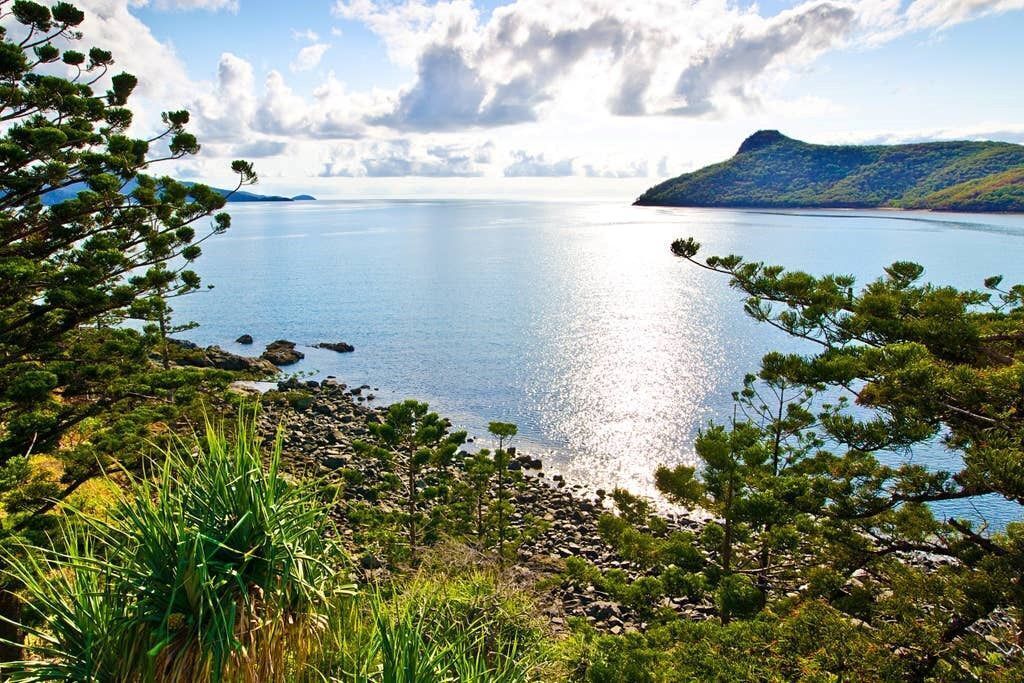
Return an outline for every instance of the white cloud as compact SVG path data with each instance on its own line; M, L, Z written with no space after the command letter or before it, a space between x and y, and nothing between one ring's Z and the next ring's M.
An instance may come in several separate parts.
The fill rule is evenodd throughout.
M822 52L859 44L875 44L909 32L943 29L961 22L1022 7L1024 0L915 0L907 6L899 0L810 0L769 18L759 14L756 6L744 9L726 0L651 0L641 3L624 3L613 0L518 0L497 8L485 18L469 0L374 2L370 0L336 0L334 11L339 17L362 22L383 38L394 63L415 69L416 80L393 97L391 111L371 122L406 131L436 131L526 123L542 118L562 95L577 71L594 72L593 64L599 64L605 77L587 84L591 92L602 92L605 109L614 115L654 115L708 116L736 110L737 106L757 109L787 71L813 62Z
M320 177L403 177L407 176L430 177L474 177L484 175L485 165L490 162L493 143L489 142L477 146L460 144L425 144L402 138L390 140L341 143L334 146L325 160L320 173Z
M1013 10L1024 9L1024 0L914 0L906 9L904 15L907 26L911 29L931 28L944 29L960 23L984 16L1002 13Z
M386 104L383 95L375 93L349 93L331 72L321 85L314 90L312 99L297 95L279 71L271 70L264 79L262 93L257 92L253 67L249 62L231 53L223 53L220 60L216 84L206 84L204 92L193 99L190 108L195 112L197 128L203 141L243 143L261 135L299 139L345 139L362 137L367 129L360 119L369 113L381 111Z
M80 28L85 38L74 47L80 49L95 46L111 51L114 58L114 65L107 76L124 71L137 75L139 82L135 94L165 108L177 108L183 105L192 89L183 64L170 44L159 41L145 24L130 12L128 0L80 0L74 3L84 11L85 19ZM102 81L99 86L106 87L108 81ZM135 105L142 105L136 97Z
M256 110L257 104L254 73L251 65L245 60L227 51L221 55L218 66L216 84L192 100L190 108L194 115L198 128L202 135L202 139L215 142L219 141L243 139L250 129L250 121Z
M307 29L302 30L292 29L291 32L293 39L313 43L318 43L320 39L319 35L311 29Z
M807 93L788 87L826 51L872 46L915 31L939 35L959 23L1024 7L1023 0L809 0L773 16L764 16L757 6L732 0L647 0L633 4L612 0L516 0L484 13L469 0L342 0L334 3L337 17L362 23L381 37L392 62L412 75L403 88L351 90L335 73L326 74L312 91L298 89L295 72L317 71L338 28L325 25L291 30L297 55L291 63L256 65L228 51L222 55L215 71L188 73L171 43L160 41L130 10L143 5L166 10L231 10L240 7L236 0L78 0L87 16L83 45L111 49L117 62L113 72L126 70L139 76L136 120L155 127L160 109L189 108L204 152L187 171L201 173L223 165L224 156L259 158L272 173L359 177L464 177L484 175L496 181L508 176L621 178L672 175L721 154L725 137L730 151L754 127L792 125L794 135L816 124L819 138L831 115L847 114L824 93ZM981 137L1024 141L1024 129L998 123L974 128L885 133L890 140ZM506 126L493 143L486 129ZM225 44L242 54L246 45ZM650 116L638 127L633 117Z
M714 110L717 97L755 101L760 79L774 69L808 62L824 50L840 44L858 25L854 5L842 2L809 2L769 19L721 0L698 0L691 3L663 0L629 4L607 0L520 0L495 9L485 22L468 0L452 0L429 5L420 0L376 5L368 0L338 0L334 12L345 18L362 21L383 38L395 63L416 67L417 80L395 96L391 112L373 122L410 131L442 130L476 126L484 127L530 122L543 116L546 106L558 98L564 83L586 64L600 63L605 78L588 84L591 90L602 91L606 110L621 116L651 113L704 114Z
M294 71L307 71L312 69L319 65L325 52L329 49L330 45L323 43L316 43L300 49L295 59L289 67Z
M533 155L524 150L517 150L512 153L513 162L503 169L503 175L507 177L562 177L574 175L573 159L567 158L551 161L545 158L543 153Z
M257 139L249 142L233 146L230 150L230 155L234 157L245 158L262 158L280 155L288 149L288 143L284 141L267 139Z
M790 59L805 62L842 40L855 28L857 19L855 11L851 7L827 2L798 8L781 14L770 21L751 29L740 26L721 43L708 47L706 52L690 62L679 76L675 85L675 94L686 103L669 109L669 114L698 115L707 113L714 109L713 98L724 91L744 99L752 97L746 86L780 60Z
M959 140L998 141L1024 144L1024 125L1014 123L1008 124L990 123L972 126L949 128L933 128L876 132L852 136L848 134L831 136L828 142L837 143L878 144L895 144Z
M582 165L583 175L592 178L641 178L649 176L648 169L648 162L645 160L638 160L624 165L620 165L588 163Z

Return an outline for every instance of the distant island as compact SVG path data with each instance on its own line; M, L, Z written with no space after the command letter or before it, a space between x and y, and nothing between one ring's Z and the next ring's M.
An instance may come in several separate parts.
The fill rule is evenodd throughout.
M958 141L895 145L815 145L790 138L775 130L760 130L746 139L731 159L670 179L649 189L636 201L635 205L752 208L893 208L993 212L1024 212L1024 146L1002 142Z
M311 200L316 198L309 195L300 195L293 197L289 197L274 195L263 195L239 190L229 195L230 191L219 188L212 188L223 195L227 196L229 202L288 202L300 200Z
M309 201L316 200L313 196L306 194L289 197L274 195L263 195L241 190L233 191L221 188L211 188L228 198L228 202L276 202ZM54 205L75 198L79 193L88 189L85 183L76 183L66 187L52 190L44 194L41 199L43 205ZM137 182L133 180L126 185L122 192L127 194L133 191L137 186ZM183 180L182 184L189 186L195 183Z

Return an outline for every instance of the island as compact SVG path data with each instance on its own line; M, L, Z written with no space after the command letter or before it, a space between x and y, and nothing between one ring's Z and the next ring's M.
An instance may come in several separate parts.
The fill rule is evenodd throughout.
M817 145L790 138L775 130L760 130L747 138L732 158L668 180L649 189L635 201L635 205L742 208L893 208L988 212L1024 212L1024 146L1005 142L960 141L891 145Z
M226 197L228 202L286 202L315 200L315 197L306 194L290 197L275 195L264 195L242 190L233 191L221 188L211 188L217 192ZM79 193L89 188L84 182L78 182L65 187L52 189L44 193L41 197L41 202L48 206L60 203L76 197ZM121 191L125 194L130 194L137 186L137 181L131 180ZM181 181L183 185L190 186L196 183L189 181Z

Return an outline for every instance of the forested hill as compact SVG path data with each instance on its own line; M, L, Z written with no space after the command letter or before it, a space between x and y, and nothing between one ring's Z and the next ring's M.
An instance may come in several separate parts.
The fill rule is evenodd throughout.
M1024 146L1001 142L956 141L898 145L842 146L814 145L790 138L774 130L761 130L748 137L731 159L666 181L648 190L635 203L639 205L718 207L865 208L884 207L973 211L1024 211Z

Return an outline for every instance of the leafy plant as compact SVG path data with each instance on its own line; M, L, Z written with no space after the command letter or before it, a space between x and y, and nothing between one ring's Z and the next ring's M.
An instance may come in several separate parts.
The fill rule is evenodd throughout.
M284 680L288 667L299 667L316 646L325 623L324 610L340 594L351 592L341 571L345 559L329 533L330 522L315 485L289 483L280 471L281 441L277 439L265 467L252 415L240 418L235 434L229 440L223 429L208 424L205 436L170 449L154 480L136 479L109 520L73 514L64 532L66 551L36 546L23 555L7 553L8 573L25 585L26 629L36 637L26 644L33 657L9 666L11 680Z
M165 439L171 426L199 413L200 394L211 396L232 379L226 372L175 366L176 351L167 338L175 329L168 300L198 291L202 282L190 265L201 256L202 242L229 229L225 194L201 184L182 184L170 178L148 175L164 161L182 159L200 151L196 137L188 131L188 111L164 112L158 134L144 140L129 136L134 117L128 103L138 83L132 74L114 72L114 55L100 47L77 49L85 14L72 4L58 1L49 7L30 0L2 0L0 38L2 134L0 138L0 374L0 498L6 517L0 540L22 536L44 545L52 528L52 510L117 460L120 467L133 468L152 442ZM0 660L22 657L16 634L0 627L0 635L13 644L0 648ZM230 166L239 178L235 189L257 180L251 164L237 160ZM58 464L52 476L40 477L31 456L52 455ZM17 603L0 597L0 615L17 621ZM143 330L123 323L130 319L144 320Z
M403 586L387 586L360 594L357 600L346 603L347 611L331 625L329 644L320 651L324 660L315 664L321 675L358 682L421 683L442 681L519 682L538 680L547 666L544 635L532 616L533 605L521 594L510 590L491 574L472 572L465 576L419 575Z

